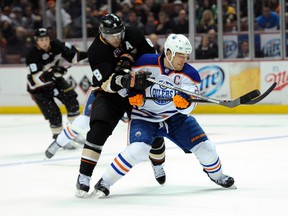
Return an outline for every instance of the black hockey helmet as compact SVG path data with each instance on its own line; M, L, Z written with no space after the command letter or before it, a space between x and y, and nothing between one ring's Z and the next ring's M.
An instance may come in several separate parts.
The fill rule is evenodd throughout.
M50 36L47 29L43 28L40 28L36 30L34 34L34 39L36 42L37 38L46 37L50 37Z
M113 34L124 33L125 29L125 27L121 20L117 15L113 14L108 14L104 16L103 16L100 22L99 30L103 36L103 34Z

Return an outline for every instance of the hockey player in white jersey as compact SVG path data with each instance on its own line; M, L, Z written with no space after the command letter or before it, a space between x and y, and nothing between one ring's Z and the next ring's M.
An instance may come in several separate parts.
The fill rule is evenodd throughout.
M96 88L91 86L87 92L86 94L86 98L83 107L83 112L73 120L73 122L66 125L66 126L57 137L49 146L45 151L45 155L46 159L51 159L61 147L64 147L72 141L74 141L79 144L83 144L84 146L86 135L90 127L89 126L91 109L92 105L93 102L96 98L94 94L95 89ZM126 123L129 121L129 118L125 112L121 120Z
M179 147L186 153L194 153L202 166L204 171L213 182L225 188L235 188L233 178L227 175L223 174L221 162L214 145L208 138L206 134L196 120L190 114L196 106L195 102L191 101L191 96L161 86L157 84L153 84L147 88L142 92L130 92L129 102L134 106L132 112L129 130L129 140L130 144L117 156L98 182L95 186L91 195L97 197L108 196L110 192L110 187L122 177L126 174L138 163L147 159L152 142L155 137L165 137L169 139ZM170 34L164 44L164 55L150 54L145 54L138 59L133 70L137 71L139 70L151 72L151 76L158 82L163 82L167 85L175 86L193 92L198 93L198 86L201 81L198 71L190 65L186 63L189 55L192 51L192 47L187 37L180 34ZM144 100L149 97L155 98L152 100Z

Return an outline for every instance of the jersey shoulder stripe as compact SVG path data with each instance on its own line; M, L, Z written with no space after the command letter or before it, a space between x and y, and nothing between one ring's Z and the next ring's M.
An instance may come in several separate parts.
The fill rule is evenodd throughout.
M201 82L201 78L199 73L194 67L187 63L185 63L185 64L182 71L183 71L184 74L192 79L194 82L199 83Z
M155 66L155 65L158 66L158 58L161 56L158 54L143 54L143 55L139 57L135 63L135 67L140 66Z

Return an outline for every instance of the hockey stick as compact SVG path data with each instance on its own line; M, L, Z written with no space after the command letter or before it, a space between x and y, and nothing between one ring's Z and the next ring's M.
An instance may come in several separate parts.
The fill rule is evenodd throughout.
M166 98L150 97L144 97L144 100L148 100L163 101L171 101L174 99L172 98ZM212 103L206 100L193 98L192 98L190 98L186 99L190 102L205 103Z
M75 63L68 65L70 66L65 67L66 71L67 70L73 66L77 65L82 61L87 59L86 57L85 59L81 59L81 60Z
M238 105L251 105L255 104L259 102L265 98L273 91L277 84L276 82L275 82L262 94L255 98L255 97L249 100L245 104L246 99L250 99L245 97L247 96L245 95L249 94L248 95L255 91L255 90L250 92L240 97L241 99L242 97L242 103ZM167 101L171 101L174 99L170 98L166 98L148 97L143 98L146 100L150 100ZM197 99L191 98L187 100L191 102L206 103L215 103L213 102L201 99ZM230 106L228 106L231 108L234 108ZM221 103L220 105L222 105ZM237 104L236 106L238 106Z
M242 104L246 104L247 103L253 99L257 97L261 94L259 90L254 90L247 93L234 100L219 100L207 97L197 94L194 93L184 89L179 88L175 86L171 86L161 82L155 80L151 78L147 78L147 80L155 84L157 84L163 87L164 87L178 91L196 97L196 100L200 100L202 102L213 103L221 105L227 107L232 108L238 106Z
M273 91L277 84L277 82L274 82L265 92L252 100L246 103L246 104L250 105L248 104L252 105L257 103L264 99L266 97Z

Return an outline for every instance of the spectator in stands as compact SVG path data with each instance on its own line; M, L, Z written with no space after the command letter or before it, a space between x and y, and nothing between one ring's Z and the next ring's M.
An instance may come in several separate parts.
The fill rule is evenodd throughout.
M180 0L176 0L174 1L173 2L173 12L172 10L171 14L169 14L170 19L174 22L178 17L179 16L179 12L184 9L183 4L184 3Z
M128 22L124 24L127 26L133 26L137 28L138 28L138 29L144 36L144 26L142 22L141 21L140 16L139 18L134 10L131 10L129 13Z
M12 7L9 5L5 5L3 6L2 7L2 13L0 19L0 29L2 36L2 41L5 41L6 48L5 52L5 56L3 58L3 62L6 63L6 59L7 55L11 55L18 54L20 60L20 58L19 49L21 53L22 47L19 39L17 36L16 31L16 27L13 21L10 17L10 15L12 11ZM21 62L16 62L19 63Z
M122 15L121 20L125 23L127 23L129 19L128 20L129 14L129 12L132 8L132 4L126 1L124 1L119 5L121 5L121 9L120 9L122 13Z
M145 23L144 30L144 34L146 35L150 35L150 34L155 32L156 30L156 29L158 22L155 18L155 17L153 13L154 12L150 12L148 15L146 25Z
M199 24L196 29L196 32L199 33L207 33L210 29L214 29L217 30L216 24L213 18L213 16L211 10L207 9L203 12L201 20Z
M189 32L189 25L188 16L185 10L183 8L181 11L180 9L177 19L175 21L174 29L173 33L180 34L188 34Z
M3 6L2 7L2 13L0 17L1 27L2 36L6 39L8 40L13 38L16 37L15 27L13 21L10 17L10 15L12 11L12 9L10 5L5 5Z
M29 33L34 34L34 30L39 28L42 27L42 17L38 14L36 14L33 10L32 6L30 5L26 6L24 8L23 14L24 13L25 20L23 24L23 27L28 30Z
M224 32L228 32L235 31L236 29L236 21L237 19L236 12L235 8L234 8L228 4L228 0L223 0L222 5L222 9L223 15L222 13L223 19L223 30Z
M86 18L87 36L90 37L95 37L96 33L98 32L99 18L99 17L93 15L93 11L92 11L91 7L86 7ZM82 15L72 21L70 28L71 30L69 34L69 37L74 38L78 38L82 37Z
M4 60L4 58L3 58L5 54L6 48L6 40L3 36L2 31L2 23L1 21L2 13L0 9L0 64L2 64Z
M70 15L72 20L76 19L80 17L82 13L81 6L82 8L81 4L81 1L77 0L72 0L66 1L66 7L64 4L63 0L62 1L62 7L66 9L64 10Z
M155 14L154 15L154 17L157 21L157 16L159 13L161 9L161 1L157 0L146 0L144 5L145 11L145 13L149 15L151 13ZM147 18L148 20L148 15Z
M247 1L240 1L240 29L238 30L243 31L248 31L248 24L249 26L248 17L248 8Z
M140 22L143 24L147 22L147 15L144 2L143 0L133 0L132 2L133 10L136 14Z
M279 16L275 11L271 11L270 6L270 5L266 3L266 4L263 5L262 10L262 15L261 15L256 18L256 30L275 30L279 29Z
M23 17L22 9L19 7L13 7L12 11L13 12L9 15L11 19L16 27L20 27L23 26L24 20L25 22L25 17Z
M154 46L157 51L158 54L163 54L164 47L163 46L159 44L158 40L158 36L154 33L153 33L149 35L148 36L149 40L150 39Z
M198 9L196 6L195 15L196 19L195 23L197 27L198 26L202 18L203 12L208 9L211 10L212 14L212 16L215 22L217 21L217 7L215 3L211 0L202 0L198 2Z
M209 44L210 49L215 50L216 50L216 58L218 58L218 48L217 35L216 31L214 29L210 29L208 32Z
M174 26L172 21L171 21L167 15L167 13L163 11L161 11L158 16L159 22L156 29L155 33L159 35L167 35L171 33L172 33L173 29L173 25Z
M214 48L209 47L209 39L207 34L203 34L201 37L201 44L197 47L196 52L196 59L212 59L217 58L218 54L217 50L213 49Z
M51 32L51 37L54 38L56 37L56 0L48 0L47 5L47 9L45 12L45 23L44 27L50 30ZM69 34L69 30L71 22L72 22L71 17L62 7L61 10L62 24L63 38L67 38L68 34Z
M240 43L240 48L237 55L237 58L248 58L249 56L249 45L248 41L245 40Z

